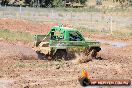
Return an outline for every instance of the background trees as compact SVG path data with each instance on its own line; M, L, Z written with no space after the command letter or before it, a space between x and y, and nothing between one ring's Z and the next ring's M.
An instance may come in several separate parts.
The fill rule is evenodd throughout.
M8 3L12 0L2 0L1 5L5 6L3 5L10 5L8 4L12 5L16 5L14 3L18 2L16 3L19 5L20 5L19 2L22 1L23 1L24 5L27 6L27 5L33 7L62 7L66 5L64 4L68 2L73 3L79 3L83 5L84 5L87 0L14 0L14 2L10 3Z
M68 5L66 6L72 7L73 4L77 4L80 5L78 4L82 5L86 5L84 4L88 1L86 0L0 0L1 5L3 6L7 5L20 6L20 5L34 7L65 7L68 2ZM114 2L113 3L115 2L120 4L122 7L127 6L132 6L132 0L110 0ZM95 0L97 5L99 4L102 5L103 0ZM24 4L21 4L22 3Z

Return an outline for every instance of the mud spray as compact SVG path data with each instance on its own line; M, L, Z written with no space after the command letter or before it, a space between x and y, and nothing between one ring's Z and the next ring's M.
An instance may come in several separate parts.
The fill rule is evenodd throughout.
M92 60L93 59L89 57L91 56L87 56L83 53L75 53L75 58L72 62L76 64L84 63L88 62Z

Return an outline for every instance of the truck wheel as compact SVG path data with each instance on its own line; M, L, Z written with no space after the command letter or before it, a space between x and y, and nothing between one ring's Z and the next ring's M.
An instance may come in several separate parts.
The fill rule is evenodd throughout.
M42 53L39 52L41 51L36 51L36 52L38 56L38 58L43 60L45 57L46 56Z
M93 49L90 53L92 59L96 59L97 54L97 50L95 49Z
M86 48L84 52L86 56L87 56L91 59L96 58L97 54L97 50L93 48Z
M65 50L57 50L54 56L55 59L64 59L62 58L66 59L67 57L67 51Z
M98 52L102 49L98 47L95 48L91 48L90 50L90 53L89 54L92 59L96 59L97 57L97 52Z

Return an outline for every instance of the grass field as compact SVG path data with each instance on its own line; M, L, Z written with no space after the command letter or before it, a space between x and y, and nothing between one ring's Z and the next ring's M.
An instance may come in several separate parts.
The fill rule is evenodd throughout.
M6 39L9 40L15 40L13 41L20 40L31 41L32 39L32 35L30 33L18 31L14 31L6 29L1 29L0 32L0 38Z

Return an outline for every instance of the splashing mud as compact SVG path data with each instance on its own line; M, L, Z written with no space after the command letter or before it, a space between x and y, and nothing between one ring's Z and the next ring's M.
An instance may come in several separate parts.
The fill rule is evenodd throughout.
M84 55L84 53L75 53L76 58L73 60L73 63L77 64L84 63L88 62L92 60L89 56Z
M8 59L6 58L11 59L16 59L23 60L36 59L37 57L36 51L35 53L32 49L33 48L28 47L24 45L18 45L20 44L16 45L14 44L0 43L0 59Z

